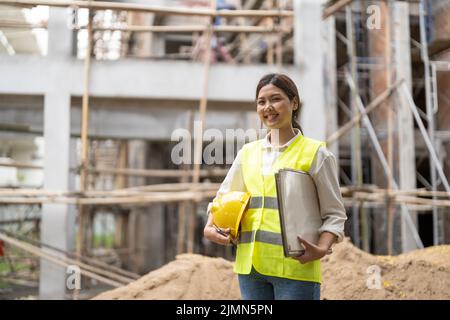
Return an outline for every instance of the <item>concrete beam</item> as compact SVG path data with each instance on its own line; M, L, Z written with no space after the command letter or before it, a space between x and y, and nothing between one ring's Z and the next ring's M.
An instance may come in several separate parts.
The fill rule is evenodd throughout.
M90 110L89 133L90 138L136 139L153 140L170 140L173 131L180 128L186 128L186 119L189 109L197 109L197 101L177 101L173 100L159 101L117 101L117 99L102 99L93 99ZM16 100L9 103L0 103L0 125L5 124L16 132L27 132L42 136L44 125L44 110L41 97L37 96L26 101ZM247 116L249 114L254 114L253 104L236 102L235 107L225 104L226 108L220 107L224 105L216 101L215 108L207 112L205 129L213 128L218 129L224 133L226 129L241 128L246 129L255 127L255 119ZM79 137L81 128L81 112L80 99L72 99L72 107L70 111L70 133L72 137ZM234 107L230 111L229 107ZM193 116L197 116L195 111ZM241 106L240 111L237 107Z
M199 63L180 61L160 61L129 59L123 59L115 61L92 61L91 72L90 95L101 97L113 97L155 99L175 99L200 100L202 93L202 75L203 65ZM22 55L18 56L3 56L0 60L0 73L9 77L0 77L0 94L43 94L47 91L62 85L68 88L71 96L81 96L83 92L83 61L70 57L63 59L48 59L44 57ZM279 70L274 67L262 65L240 65L216 64L211 66L210 72L209 99L221 101L254 101L254 93L258 80L267 73L278 71L287 73L295 79L299 80L295 66L287 66ZM56 77L62 78L62 83L54 83L49 79ZM230 81L229 86L225 81Z

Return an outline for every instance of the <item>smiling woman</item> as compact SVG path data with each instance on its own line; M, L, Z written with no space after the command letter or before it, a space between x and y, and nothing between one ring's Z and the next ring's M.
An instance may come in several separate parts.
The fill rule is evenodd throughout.
M288 129L288 132L283 132L282 134L287 133L287 137L292 132L292 128L298 128L303 135L303 131L297 121L297 119L301 106L298 90L295 84L288 76L281 74L268 74L261 79L258 84L256 90L257 112L261 120L268 129Z
M344 223L347 218L340 191L335 158L326 148L324 142L305 137L296 120L301 106L299 94L296 85L288 76L281 74L270 74L263 77L259 82L256 89L256 111L262 123L270 130L265 138L245 144L238 153L226 177L217 193L216 200L233 191L240 191L250 193L251 197L246 211L241 218L240 229L237 239L231 239L230 229L217 230L211 211L212 203L208 207L208 221L204 229L204 236L211 241L224 245L237 242L236 260L234 270L238 275L242 299L319 299L322 279L320 261L330 250L333 242L342 241L344 234ZM319 241L311 244L299 235L298 240L306 251L299 257L285 257L283 247L278 209L278 202L274 174L284 167L309 173L314 182L320 206L321 227L317 230ZM298 197L305 197L305 191L294 189L294 193L298 193ZM296 212L299 218L305 213Z

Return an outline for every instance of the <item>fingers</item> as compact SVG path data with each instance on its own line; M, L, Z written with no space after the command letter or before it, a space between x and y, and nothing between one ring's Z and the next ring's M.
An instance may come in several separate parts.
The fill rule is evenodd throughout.
M302 264L304 264L310 261L309 256L308 254L304 253L303 254L295 258Z
M320 259L324 256L324 254L318 254L317 251L313 250L316 249L312 246L310 247L309 247L300 255L294 258L297 260L302 264L304 264L315 260ZM332 254L332 250L333 249L329 248L325 255L328 255Z
M226 245L230 244L231 240L231 237L229 233L229 230L225 229L221 229L215 226L211 226L213 227L206 227L204 231L204 236L209 240L215 243L222 245Z
M227 229L220 228L215 225L213 225L213 226L217 233L218 233L224 236L228 236L230 233L230 228L225 228Z
M300 256L296 257L296 258L301 264L305 264L313 261L317 259L317 257L313 256L315 255L310 253L310 252L306 252Z
M311 243L299 236L297 236L298 240L305 248L306 249L312 246Z
M230 232L230 228L224 229L216 227L215 230L220 241L219 245L220 244L224 245L228 245L232 243Z
M230 228L223 229L223 228L216 227L216 231L221 234L228 235L230 234Z
M216 241L215 242L222 245L227 245L231 243L231 238L230 236L226 236L219 234L217 234L216 239Z

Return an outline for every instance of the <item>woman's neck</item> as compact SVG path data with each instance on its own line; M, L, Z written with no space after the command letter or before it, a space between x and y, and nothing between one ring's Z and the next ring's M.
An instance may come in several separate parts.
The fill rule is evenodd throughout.
M276 146L280 146L285 144L290 140L296 135L296 133L292 127L293 126L286 127L288 128L272 129L270 132L270 141L271 145Z

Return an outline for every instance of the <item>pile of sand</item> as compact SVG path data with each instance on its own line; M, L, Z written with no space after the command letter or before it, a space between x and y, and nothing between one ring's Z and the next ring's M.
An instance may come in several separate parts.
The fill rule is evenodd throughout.
M375 256L367 253L353 246L349 241L345 241L334 247L332 255L326 257L322 260L323 272L322 299L450 299L450 246L437 246L411 252L397 256ZM373 273L376 268L371 266L378 266L381 273L379 289L369 289L368 285L373 288L377 288Z
M333 248L333 254L325 257L322 261L323 274L322 299L450 299L450 246L442 246L432 247L397 256L375 256L360 250L346 240ZM100 294L95 299L206 299L240 299L240 294L237 278L232 269L233 263L220 258L212 258L199 255L184 254L177 256L176 260L126 286ZM374 275L369 272L378 268L372 266L378 266L381 273L380 281L373 280ZM379 289L368 289L368 282L370 287Z
M189 254L183 254L177 256L175 260L162 267L123 287L102 293L93 299L143 299L148 300L152 299L175 300L183 299L190 300L232 300L241 298L237 278L233 271L233 263L224 259L207 257L201 255Z

